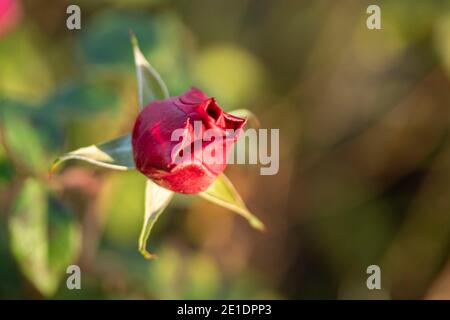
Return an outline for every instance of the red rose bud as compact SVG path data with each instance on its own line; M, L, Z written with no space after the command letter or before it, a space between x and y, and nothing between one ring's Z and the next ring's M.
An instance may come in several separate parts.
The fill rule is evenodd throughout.
M134 159L136 168L146 176L161 186L176 192L190 194L204 191L212 184L217 176L225 170L227 157L235 141L239 138L246 120L223 112L214 99L209 97L198 89L193 88L179 96L152 102L141 111L134 125L132 136L132 143Z

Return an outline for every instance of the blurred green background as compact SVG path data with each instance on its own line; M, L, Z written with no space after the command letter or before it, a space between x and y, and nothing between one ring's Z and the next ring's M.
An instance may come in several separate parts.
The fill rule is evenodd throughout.
M14 19L0 18L0 298L40 298L235 299L282 298L371 299L450 298L450 149L448 132L450 120L450 1L382 1L230 0L148 1L140 0L80 1L9 0L17 4ZM225 110L248 108L258 115L264 128L280 128L280 172L273 176L261 176L256 165L230 165L226 172L249 206L267 225L267 232L262 234L251 229L245 220L228 211L196 197L177 196L162 215L150 238L150 246L160 259L146 262L136 248L144 212L144 177L138 173L111 171L72 161L50 180L47 171L52 161L63 152L102 141L130 131L138 109L133 57L127 31L131 29L137 34L144 54L160 73L174 96L195 85L215 97ZM82 272L82 290L67 290L65 269L70 264L79 264ZM66 7L77 3L82 9L81 31L66 29ZM373 263L381 266L382 290L368 291L366 268ZM368 30L366 8L370 4L381 5L382 30Z

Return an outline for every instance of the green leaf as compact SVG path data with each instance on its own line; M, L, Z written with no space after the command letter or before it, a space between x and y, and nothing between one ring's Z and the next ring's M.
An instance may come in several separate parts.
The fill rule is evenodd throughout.
M55 283L53 283L47 265L48 248L46 243L47 205L44 191L36 180L30 179L25 182L22 190L16 199L9 223L9 227L11 246L12 252L18 263L20 268L27 279L36 286L37 289L46 295L55 291Z
M9 230L11 251L24 275L44 296L51 296L56 292L60 280L67 266L75 260L79 252L81 236L79 225L67 216L63 218L64 223L61 223L61 218L53 222L51 230L48 229L50 212L59 217L62 213L60 209L56 210L49 210L47 199L47 193L45 187L35 179L29 178L25 182L15 201L8 224ZM49 239L49 231L52 236Z
M16 161L24 165L31 170L35 172L45 172L45 167L49 164L46 164L47 161L43 147L41 143L41 137L40 132L35 129L32 125L25 117L17 115L12 112L4 109L2 113L4 118L2 119L3 131L6 146L9 148L6 150L11 152L12 160Z
M81 230L79 225L75 220L74 215L59 201L55 199L51 199L48 214L48 219L49 223L48 228L50 231L48 234L49 258L48 256L50 270L55 276L59 278L59 275L65 274L67 267L76 260L81 249Z
M145 214L143 226L141 232L139 239L139 250L143 256L147 259L152 259L157 256L147 251L147 241L153 226L172 198L174 194L172 191L166 189L159 186L150 180L148 180L146 185L145 206Z
M68 153L55 160L50 171L54 172L58 165L63 162L72 159L83 160L94 164L100 166L112 169L121 170L125 170L134 169L135 167L132 151L131 139L131 135L129 134L101 144L84 147Z
M139 47L137 39L134 34L130 30L130 36L133 49L135 62L137 79L138 89L138 96L140 109L142 109L150 102L154 100L158 100L165 99L169 97L169 93L167 88L161 77L158 73L150 64L146 59L142 53Z
M212 202L221 206L229 209L239 214L248 220L248 221L253 228L263 231L265 228L264 224L254 215L250 212L229 179L222 173L209 188L205 191L198 194L202 197Z
M247 109L237 109L229 112L230 114L238 117L245 118L247 119L250 126L254 128L259 128L260 126L260 122L256 115L249 110Z

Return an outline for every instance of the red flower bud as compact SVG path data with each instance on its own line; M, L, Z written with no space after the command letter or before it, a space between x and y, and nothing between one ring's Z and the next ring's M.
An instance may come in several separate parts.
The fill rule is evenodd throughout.
M209 97L198 89L193 88L179 96L152 102L143 109L136 120L133 130L132 137L133 154L136 168L145 175L161 186L176 192L190 194L204 191L212 184L217 176L225 170L227 157L234 143L241 133L246 120L223 112L214 99Z

